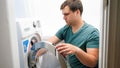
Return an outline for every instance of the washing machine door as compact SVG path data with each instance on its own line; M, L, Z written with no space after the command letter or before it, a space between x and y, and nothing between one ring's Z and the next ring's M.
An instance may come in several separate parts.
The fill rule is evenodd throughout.
M66 62L63 56L58 53L55 48L54 45L53 45L49 42L45 41L41 41L39 42L38 42L34 44L33 45L30 52L29 57L29 63L28 61L29 65L29 68L67 68ZM39 57L36 57L36 53L37 55L39 50Z

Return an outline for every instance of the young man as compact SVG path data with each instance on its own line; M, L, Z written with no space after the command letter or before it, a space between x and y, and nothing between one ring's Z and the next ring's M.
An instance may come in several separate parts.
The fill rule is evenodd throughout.
M59 53L68 58L68 62L69 62L71 68L95 68L98 62L99 48L99 33L97 29L92 26L88 24L84 21L82 20L82 16L83 8L82 4L80 0L65 0L63 4L62 4L60 9L62 10L62 13L64 17L63 17L66 22L66 25L57 32L55 36L51 37L48 41L54 44L56 44L61 41L64 40L64 43L61 43L55 46ZM39 55L39 50L38 53Z
M98 63L99 47L99 33L97 29L92 26L88 24L84 21L82 20L82 16L83 8L82 4L80 0L65 0L63 4L62 4L60 9L62 10L62 13L64 17L63 17L66 22L66 25L57 32L55 36L51 37L49 40L50 42L55 44L63 40L64 40L64 43L59 44L55 46L59 53L60 53L65 56L67 56L69 64L70 64L71 68L88 68L92 67L92 68L96 67L97 63Z

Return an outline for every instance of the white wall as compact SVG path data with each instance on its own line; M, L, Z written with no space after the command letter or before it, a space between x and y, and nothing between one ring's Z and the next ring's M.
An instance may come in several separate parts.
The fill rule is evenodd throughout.
M42 27L42 33L44 36L53 35L57 32L57 30L61 28L61 27L65 25L65 20L64 22L62 14L60 10L60 6L64 0L26 0L25 4L26 8L25 10L26 12L26 17L29 16L29 17L33 17L40 18ZM101 12L100 7L100 0L82 0L84 9L83 14L83 18L86 22L91 24L99 29L100 27L100 10Z
M102 14L101 13L101 0L82 0L83 4L83 9L84 7L83 14L83 19L88 23L94 26L99 29L100 29L100 21L101 23L100 18Z

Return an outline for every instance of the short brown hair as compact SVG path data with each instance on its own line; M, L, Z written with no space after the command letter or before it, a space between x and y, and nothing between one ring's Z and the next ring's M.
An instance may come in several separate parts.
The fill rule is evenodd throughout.
M81 0L65 0L62 4L60 8L61 9L63 9L67 6L69 6L70 10L74 12L75 11L79 9L79 10L82 16L83 8L83 6Z

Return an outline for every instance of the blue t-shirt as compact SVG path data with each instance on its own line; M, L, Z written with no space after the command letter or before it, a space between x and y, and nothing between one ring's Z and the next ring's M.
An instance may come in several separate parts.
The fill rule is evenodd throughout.
M99 48L99 31L97 29L90 25L86 23L84 23L84 25L80 28L82 29L80 29L75 33L72 32L72 28L70 26L66 25L57 32L56 35L60 40L64 40L66 42L64 43L69 43L76 46L80 48L86 52L86 48ZM69 65L70 63L71 68L90 68L84 65L78 60L76 56L72 54L73 55L68 55L67 59L68 58Z

